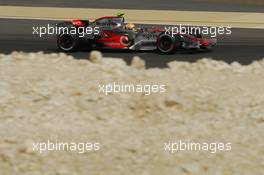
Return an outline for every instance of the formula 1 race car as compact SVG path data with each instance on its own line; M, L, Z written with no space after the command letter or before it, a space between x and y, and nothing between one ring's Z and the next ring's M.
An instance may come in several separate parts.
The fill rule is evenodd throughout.
M87 20L75 20L62 22L57 24L60 32L57 35L57 45L60 50L66 52L70 52L75 51L81 48L92 49L114 49L139 50L157 50L162 53L169 54L167 53L172 53L180 49L210 49L217 44L215 39L208 39L204 38L201 34L197 33L195 35L191 34L185 34L179 33L172 35L168 33L163 29L156 26L141 28L136 28L134 24L128 23L126 25L123 15L118 15L116 16L107 16L99 18L91 22Z

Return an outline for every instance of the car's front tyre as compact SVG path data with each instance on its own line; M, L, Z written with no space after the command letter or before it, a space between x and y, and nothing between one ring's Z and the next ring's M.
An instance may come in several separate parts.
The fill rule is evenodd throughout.
M157 48L159 52L166 54L174 53L179 47L180 46L180 42L175 39L176 38L169 36L171 35L162 34L158 37L157 42Z

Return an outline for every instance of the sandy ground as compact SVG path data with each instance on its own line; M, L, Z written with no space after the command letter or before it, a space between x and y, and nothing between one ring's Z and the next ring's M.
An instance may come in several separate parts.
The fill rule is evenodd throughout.
M120 12L125 13L125 20L129 22L141 24L152 24L175 25L183 24L188 25L195 25L202 26L200 25L211 26L230 26L234 28L255 28L264 29L264 13L231 12L219 12L187 11L163 10L146 10L124 9L109 9L87 8L79 8L37 7L6 6L0 6L0 18L27 19L38 19L55 20L59 20L86 19L93 20L106 15L114 15Z
M264 5L264 1L262 0L249 0L251 1L245 0L231 0L233 1L227 0L210 0L210 2L225 3L237 4L252 5ZM200 1L209 1L207 0L197 0Z
M10 55L0 55L0 174L7 175L118 175L169 175L173 174L190 175L261 175L264 171L264 83L263 79L264 69L264 61L256 62L248 66L242 66L237 63L229 65L223 62L218 62L208 59L203 59L195 63L180 62L176 61L169 63L169 68L163 69L144 69L144 62L135 58L131 67L119 59L101 58L99 53L93 52L91 60L77 60L63 54L53 54L45 55L41 53L31 54L14 52ZM158 93L147 96L140 93L131 93L111 94L106 96L98 91L98 84L110 83L114 81L121 83L149 83L164 84L168 87L166 93ZM101 146L99 151L82 154L64 151L50 151L41 154L32 150L32 143L48 140L58 140L66 142L100 142ZM164 143L181 139L199 142L232 142L232 151L221 151L214 154L204 151L180 151L173 154L164 151Z

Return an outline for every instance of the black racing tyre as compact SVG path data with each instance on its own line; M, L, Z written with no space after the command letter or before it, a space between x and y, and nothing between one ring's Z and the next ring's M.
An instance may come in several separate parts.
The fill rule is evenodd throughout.
M205 53L213 51L212 50L212 48L202 47L200 49L201 52L205 52Z
M158 51L161 51L159 52L167 54L174 53L176 51L178 43L175 39L176 38L171 37L170 35L162 34L158 37L157 43L157 47Z
M63 33L61 34L57 37L57 45L60 50L64 52L71 52L76 51L79 46L79 37L76 35L69 34Z

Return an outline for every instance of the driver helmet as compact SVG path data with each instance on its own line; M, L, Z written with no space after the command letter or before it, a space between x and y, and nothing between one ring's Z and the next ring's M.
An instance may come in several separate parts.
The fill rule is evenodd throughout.
M131 23L129 23L125 25L125 29L130 30L134 30L135 28L135 24Z

